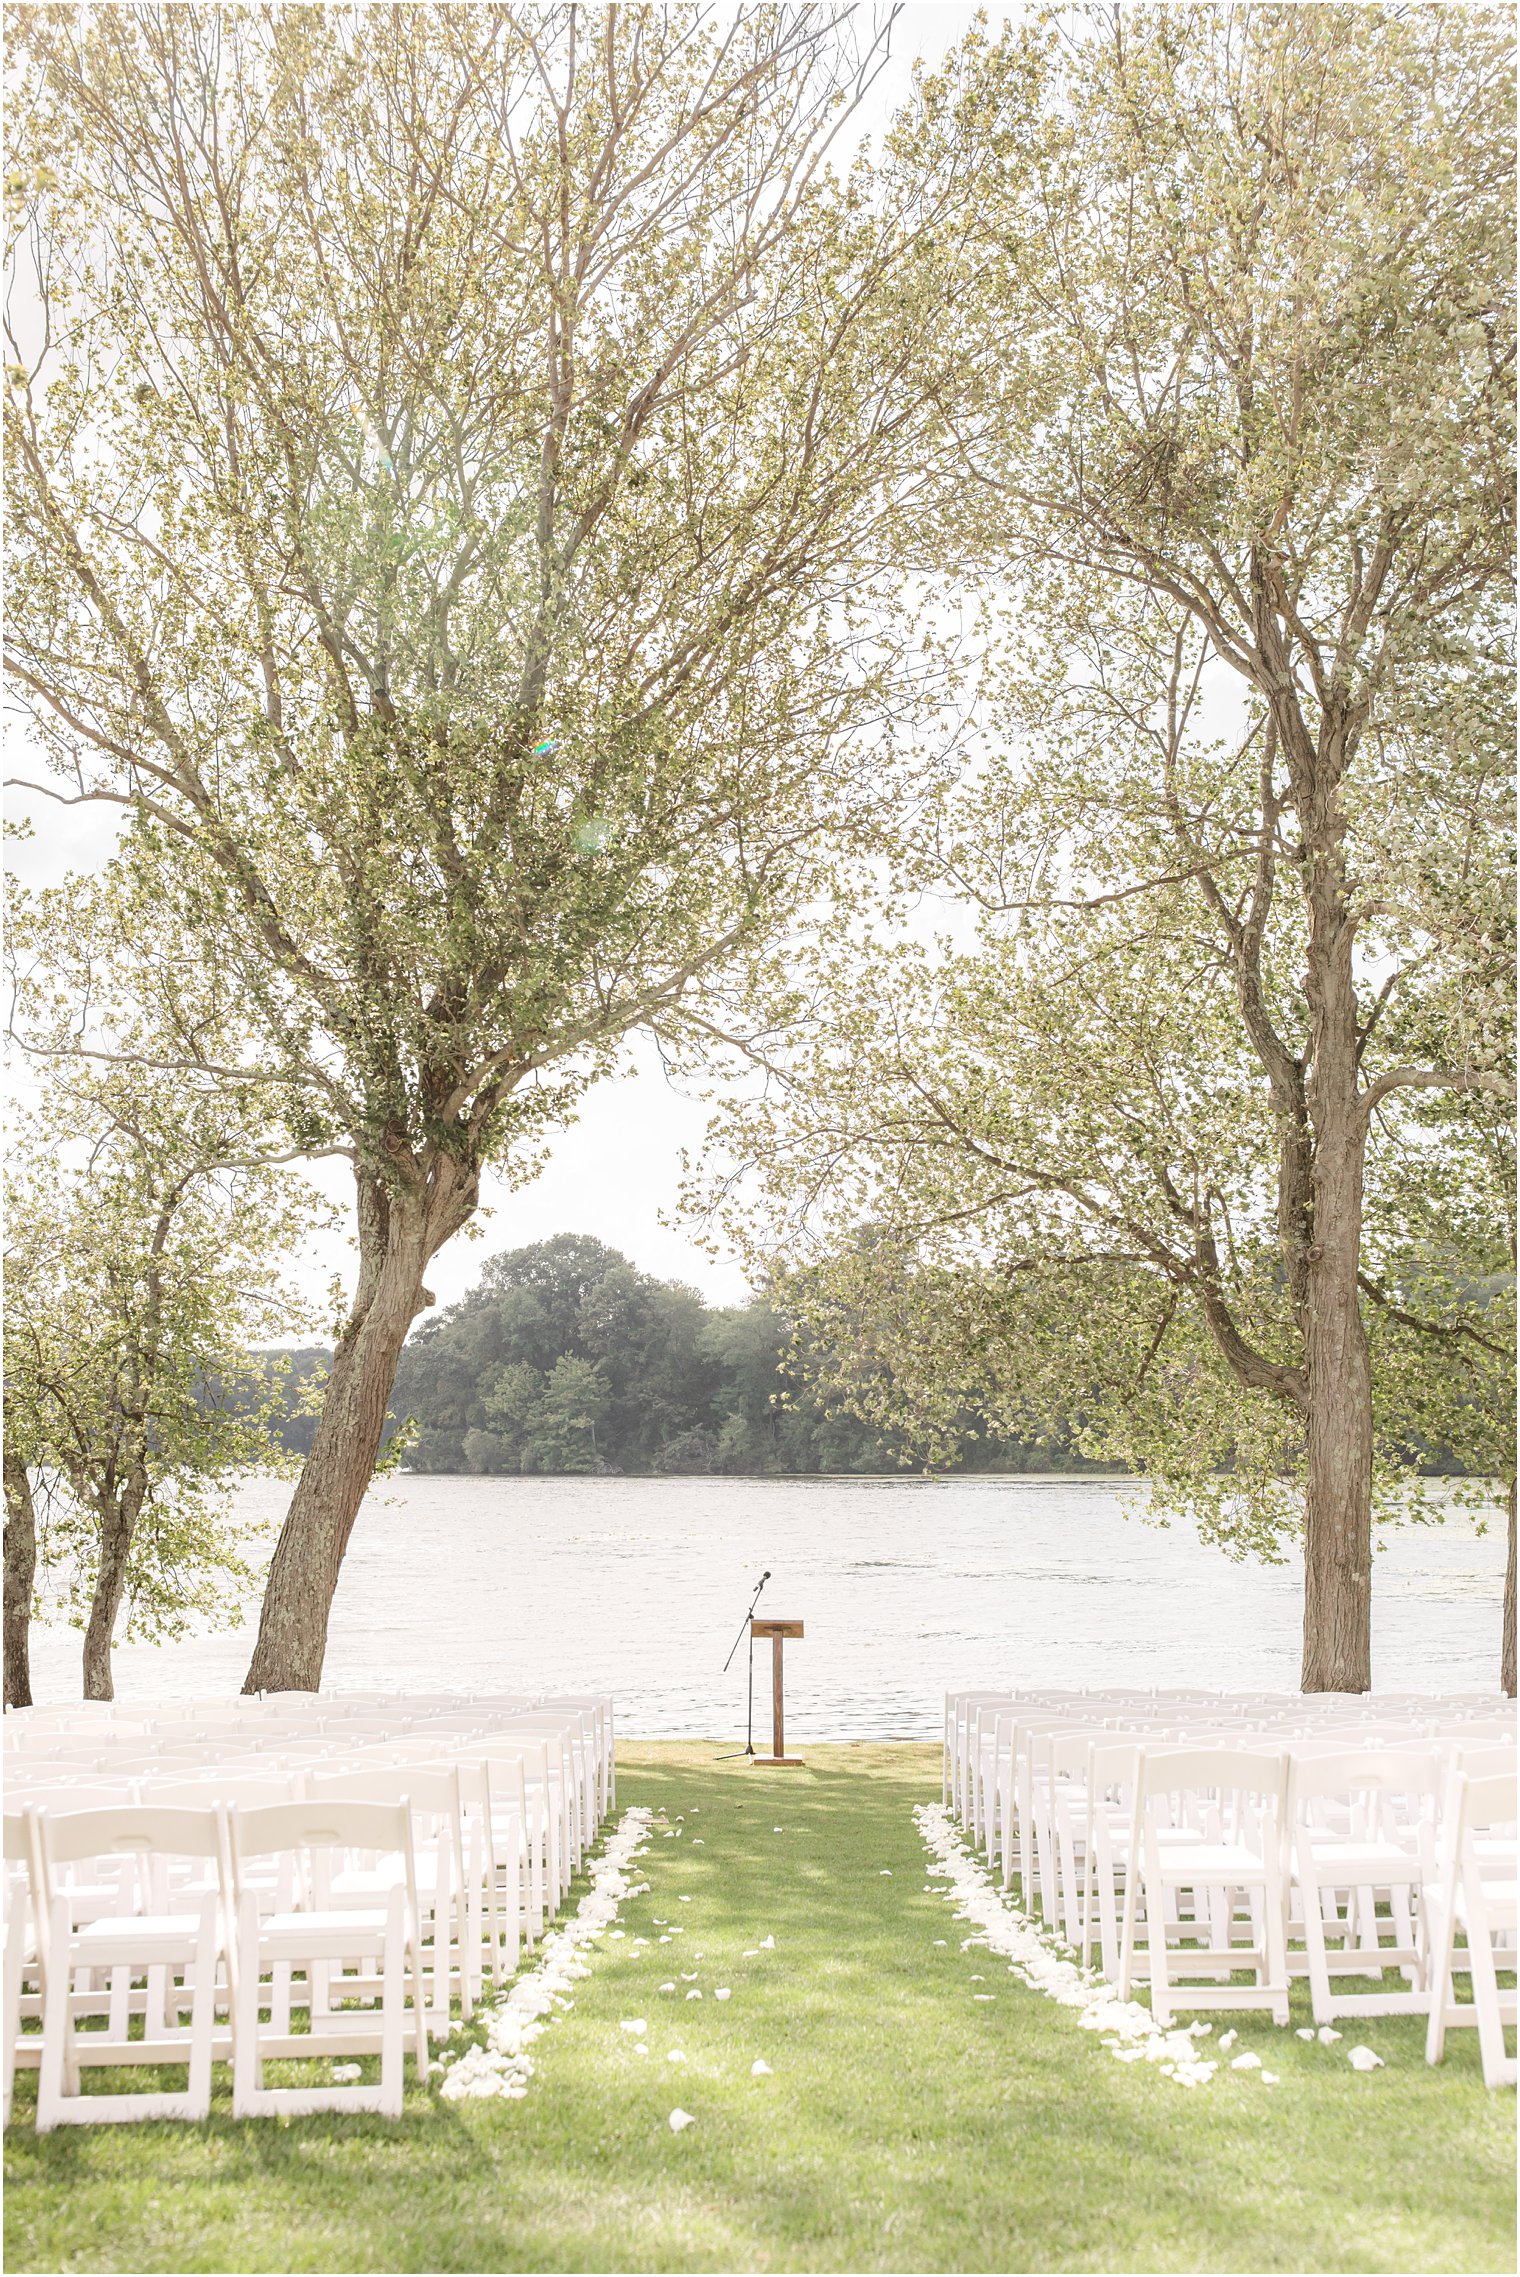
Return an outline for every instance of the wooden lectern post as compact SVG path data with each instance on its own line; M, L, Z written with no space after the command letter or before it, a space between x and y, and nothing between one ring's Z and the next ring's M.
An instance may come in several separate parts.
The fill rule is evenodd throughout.
M773 1646L773 1755L768 1758L756 1756L751 1761L797 1766L803 1759L786 1755L784 1743L783 1678L783 1640L789 1637L802 1638L805 1624L799 1620L773 1620L751 1619L751 1638L770 1636Z

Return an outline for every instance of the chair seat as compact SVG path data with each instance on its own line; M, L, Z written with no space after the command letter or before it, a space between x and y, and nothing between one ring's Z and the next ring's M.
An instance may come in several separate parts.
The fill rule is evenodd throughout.
M1175 1878L1227 1883L1242 1879L1260 1879L1267 1870L1263 1858L1242 1845L1177 1842L1161 1849L1161 1868L1166 1880Z
M277 1947L281 1958L322 1958L345 1957L359 1950L376 1950L384 1943L388 1922L388 1907L380 1905L371 1908L337 1909L272 1915L259 1922L259 1950L268 1959Z
M349 1870L333 1876L329 1885L331 1894L337 1899L362 1898L370 1894L390 1893L391 1888L405 1887L406 1871L405 1862L398 1854L391 1854L379 1860L373 1869ZM441 1888L447 1885L449 1878L438 1855L423 1853L417 1857L415 1881L419 1900L436 1899Z
M98 1950L104 1958L182 1958L192 1956L200 1939L201 1925L199 1915L179 1914L159 1916L106 1916L73 1931L70 1943L73 1957L83 1965L89 1965L92 1952Z
M1315 1868L1334 1868L1340 1880L1373 1883L1411 1880L1419 1877L1424 1869L1418 1854L1393 1843L1361 1843L1351 1840L1327 1840L1311 1839L1306 1847ZM1302 1860L1304 1847L1301 1843L1299 1855Z

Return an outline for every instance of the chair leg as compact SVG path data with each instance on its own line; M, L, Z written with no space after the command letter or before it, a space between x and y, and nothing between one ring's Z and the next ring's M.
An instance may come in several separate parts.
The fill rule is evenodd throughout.
M1446 2012L1451 1996L1455 1926L1453 1905L1443 1902L1438 1907L1431 1934L1428 1959L1430 2004L1426 2041L1426 2064L1435 2065L1443 2059L1446 2024Z
M1288 1965L1286 1931L1287 1890L1284 1885L1269 1879L1262 1888L1263 1946L1269 1984L1275 1989L1271 2013L1276 2026L1286 2027L1290 2019Z
M429 2052L428 2015L421 1962L420 1938L415 1932L408 1941L411 1964L411 1985L414 2025L417 2075L420 2082L425 2082L429 2075Z
M259 2054L258 2010L260 1997L257 1899L251 1896L244 1901L238 1929L238 1975L237 2016L234 2031L234 2076L233 2105L235 2117L251 2116L262 2081L262 2064Z
M1311 1999L1311 2011L1316 2024L1330 2024L1333 2020L1333 1996L1329 1975L1322 1906L1323 1894L1320 1885L1301 1869L1300 1882L1303 1898L1303 1925Z
M216 1990L216 1901L208 1896L204 1901L200 1931L194 1960L194 2002L191 2014L191 2040L188 2079L188 2094L193 2118L202 2119L210 2117L213 2034Z
M1491 2089L1515 2084L1515 2061L1506 2055L1500 1996L1489 1928L1479 1909L1468 1906L1468 1949L1481 2061L1485 2085Z
M1146 1877L1146 1947L1151 1998L1151 2010L1154 2020L1165 2029L1172 2023L1165 1912L1161 1890L1156 1892L1157 1903L1153 1901L1151 1876Z
M401 2116L404 2091L403 2071L405 1982L403 1969L405 1930L403 1892L394 1892L385 1937L380 2113L388 2117Z
M70 1925L67 1900L61 1897L56 1901L53 1917L50 1966L47 1972L43 2014L43 2029L36 2116L36 2133L50 2133L57 2125L66 2089L66 2075L73 2068L67 2045L73 2033L70 1997L72 1971L69 1964Z

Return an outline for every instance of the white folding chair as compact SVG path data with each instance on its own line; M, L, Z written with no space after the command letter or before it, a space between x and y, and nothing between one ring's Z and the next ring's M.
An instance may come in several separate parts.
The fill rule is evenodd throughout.
M1441 1836L1439 1871L1426 1893L1429 1940L1430 2009L1426 2048L1427 2063L1438 2063L1444 2055L1446 2030L1453 2026L1476 2025L1485 2084L1491 2088L1516 2085L1516 2058L1505 2050L1504 2032L1516 2028L1516 1988L1499 1988L1498 1968L1512 1974L1520 1957L1515 1950L1517 1914L1517 1779L1512 1770L1479 1778L1460 1771L1453 1774ZM1470 1977L1472 1999L1458 2002L1455 1979L1461 1973Z
M345 1772L309 1773L306 1782L308 1802L351 1800L410 1806L413 1822L415 1880L423 1973L429 1992L428 2011L439 2036L448 2034L452 1985L458 1983L463 2018L473 2015L462 1805L458 1769L407 1764L399 1766L376 1765ZM377 1869L345 1869L331 1879L330 1894L338 1902L373 1890L383 1881L404 1881L404 1862L399 1853L381 1861Z
M1278 2025L1289 2019L1284 1858L1287 1761L1281 1754L1217 1747L1141 1750L1136 1782L1118 1988L1125 1999L1142 1967L1150 1982L1152 2012L1158 2024L1170 2025L1175 2006L1239 2009L1267 2007ZM1234 1985L1231 1976L1249 1970L1255 1983ZM1145 1940L1137 1938L1142 1890ZM1191 1911L1181 1911L1184 1892Z
M209 2116L218 1964L226 1950L220 1884L223 1839L219 1813L126 1805L116 1811L95 1811L59 1816L40 1810L34 1819L42 1889L38 1900L48 1913L37 2115L39 2134L65 2124L119 2123L158 2118L198 2120ZM163 2026L133 2040L115 2002L103 2025L79 2032L70 2001L71 1975L80 1968L130 1975L181 1974L191 2017L188 2030ZM138 1894L149 1892L151 1864L172 1859L212 1866L214 1882L168 1898L162 1910L102 1913L77 1921L73 1892L60 1881L59 1868L86 1860L121 1859L138 1867ZM186 2090L85 2095L78 2076L83 2067L179 2064L189 2066Z
M1418 1894L1433 1875L1435 1814L1440 1782L1440 1764L1433 1753L1375 1747L1365 1750L1293 1754L1288 1780L1292 1878L1300 1897L1305 1958L1315 2022L1329 2025L1341 2017L1425 2014L1429 2004L1415 1922ZM1388 1970L1400 1971L1406 1980L1400 1989L1341 1991L1331 1984L1333 1976L1380 1977ZM1333 1951L1327 1940L1327 1922L1336 1942Z
M23 2038L23 1987L29 1976L38 1987L31 2006L40 2016L41 1994L41 1914L35 1899L35 1830L30 1814L19 1810L4 1812L4 1983L3 2124L10 2125L16 2068L36 2068L40 2060L41 2040L36 2034Z
M234 2048L234 2116L257 2116L365 2109L396 2118L403 2108L406 1996L410 1984L419 2080L428 2076L428 2043L410 1806L320 1800L244 1811L235 1804L227 1813L229 1864L236 1911L237 2009ZM376 2054L381 2056L379 2083L271 2088L263 2084L266 2060ZM281 1965L303 1973L308 2032L281 2031L272 2001L268 2030L261 2023L264 1973ZM353 1867L355 1853L402 1856L403 1878L337 1905L328 1902L332 1877ZM292 1910L265 1914L247 1871L252 1860L287 1855L298 1861L298 1902ZM369 1964L380 1955L378 1979Z

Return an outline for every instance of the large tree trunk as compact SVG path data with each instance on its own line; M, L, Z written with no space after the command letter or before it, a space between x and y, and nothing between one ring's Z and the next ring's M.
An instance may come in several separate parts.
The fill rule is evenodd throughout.
M131 1546L142 1496L129 1490L96 1506L100 1520L99 1562L83 1644L83 1697L88 1700L114 1700L112 1650L116 1626L125 1590Z
M1302 1674L1302 1690L1364 1692L1371 1688L1371 1532L1372 1398L1370 1355L1355 1282L1360 1247L1361 1151L1359 1142L1330 1163L1322 1146L1316 1162L1315 1249L1323 1253L1312 1260L1307 1348L1309 1390Z
M258 1636L243 1691L319 1690L325 1656L330 1609L348 1541L379 1452L400 1353L413 1320L430 1300L422 1279L431 1254L473 1211L477 1186L448 1161L434 1162L425 1193L362 1166L357 1172L360 1266L354 1306L337 1345L317 1429L278 1541L263 1602Z
M7 1707L32 1706L29 1660L29 1632L36 1572L36 1531L35 1508L26 1464L7 1439L3 1457L5 1512L3 1539L4 1584L3 1605L4 1700Z
M1348 903L1342 853L1345 826L1337 797L1344 764L1345 717L1326 713L1317 754L1297 771L1297 803L1304 848L1308 927L1306 987L1312 1034L1307 1092L1315 1139L1305 1333L1308 1395L1302 1690L1362 1693L1371 1689L1371 1502L1373 1446L1371 1362L1359 1296L1366 1126L1360 1098L1358 1011L1353 960L1355 921Z
M1509 1484L1507 1523L1507 1555L1503 1602L1501 1658L1501 1689L1512 1699L1516 1695L1517 1552L1517 1481L1513 1476Z

